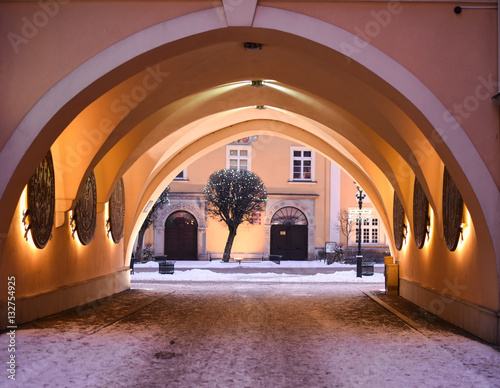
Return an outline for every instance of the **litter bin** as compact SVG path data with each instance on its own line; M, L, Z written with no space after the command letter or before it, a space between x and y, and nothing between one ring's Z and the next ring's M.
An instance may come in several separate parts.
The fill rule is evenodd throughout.
M374 275L374 262L366 262L362 263L362 276L370 276Z
M280 264L281 258L282 260L282 255L269 255L269 260L277 264Z
M159 261L159 273L162 274L173 274L174 272L174 266L175 262L169 261Z

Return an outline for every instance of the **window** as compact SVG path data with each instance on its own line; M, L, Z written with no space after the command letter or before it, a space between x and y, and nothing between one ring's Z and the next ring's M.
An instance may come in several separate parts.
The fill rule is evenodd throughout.
M362 222L362 244L379 244L379 235L378 218L364 218ZM357 217L355 220L356 229L355 227L355 239L357 244L359 240L359 220Z
M315 157L314 152L304 147L291 147L291 181L314 181L314 161Z
M363 243L365 244L370 243L370 229L368 228L364 228L363 231Z
M236 146L232 145L227 147L227 159L226 168L230 169L245 170L251 170L251 147L247 146Z
M176 180L187 180L187 168L183 170L173 179Z

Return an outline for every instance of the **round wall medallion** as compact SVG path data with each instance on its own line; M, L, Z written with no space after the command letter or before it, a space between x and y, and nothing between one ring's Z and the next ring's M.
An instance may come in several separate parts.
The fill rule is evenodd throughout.
M80 241L83 245L87 245L91 242L95 235L96 223L97 196L96 189L96 182L94 172L92 172L85 185L81 198L79 199L75 208L75 217L76 229Z
M424 246L425 240L428 232L429 218L429 203L425 193L421 185L415 176L414 188L413 201L413 226L416 245L420 249Z
M28 227L31 231L33 241L37 248L42 249L46 246L52 235L52 228L54 223L55 201L55 182L53 162L51 152L49 151L29 180L27 193L28 201L28 207L27 214L29 217L29 225Z
M125 206L125 194L123 178L122 177L117 184L114 191L110 197L109 206L109 212L110 216L109 221L109 229L113 240L116 244L122 239L123 235L124 228Z
M460 236L463 213L463 200L455 184L446 168L445 167L443 178L443 228L446 245L450 251L454 251L457 247Z
M403 241L406 235L405 217L405 213L402 204L396 194L394 192L393 209L393 227L395 243L396 248L398 251L402 249Z

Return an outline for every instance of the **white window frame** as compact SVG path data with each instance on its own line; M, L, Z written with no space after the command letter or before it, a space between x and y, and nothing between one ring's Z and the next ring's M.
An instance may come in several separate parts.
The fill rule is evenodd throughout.
M304 146L290 146L290 182L315 182L315 151L311 150L311 149ZM300 179L294 178L294 160L298 159L302 161L310 159L311 161L311 178L304 179ZM299 151L303 152L306 151L311 151L311 158L305 157L295 157L294 154L295 151ZM303 169L303 163L300 167ZM303 170L302 170L301 174L303 174Z
M237 159L238 163L238 169L240 169L240 160L244 159L247 160L247 171L251 171L252 149L252 147L248 145L227 145L226 148L226 168L230 170L230 159ZM237 150L239 155L240 150L246 150L247 152L247 156L243 157L239 156L235 157L230 155L230 150Z
M186 168L181 171L180 171L178 175L181 173L183 173L183 175L180 179L177 175L174 179L174 181L183 181L188 180L187 175L187 166Z
M362 245L368 246L382 244L381 237L380 218L376 212L371 214L370 218L362 218L361 226L362 230ZM358 244L359 221L359 217L351 219L354 223L355 243ZM376 230L377 241L373 241L374 239L374 230ZM364 236L368 235L369 242L367 244ZM356 208L350 206L348 210L354 209Z

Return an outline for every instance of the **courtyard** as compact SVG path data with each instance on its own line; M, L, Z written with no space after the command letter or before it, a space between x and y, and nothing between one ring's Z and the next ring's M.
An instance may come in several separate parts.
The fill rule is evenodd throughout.
M16 381L7 381L11 387L328 387L492 387L500 385L500 353L498 349L481 341L421 310L398 296L387 296L380 290L384 284L365 282L272 282L170 281L167 274L163 280L134 280L133 274L131 289L101 300L19 326L16 332ZM392 307L415 323L412 327L372 299L370 295ZM5 345L0 352L3 361L9 358ZM4 346L8 341L8 334L3 333L0 337Z

